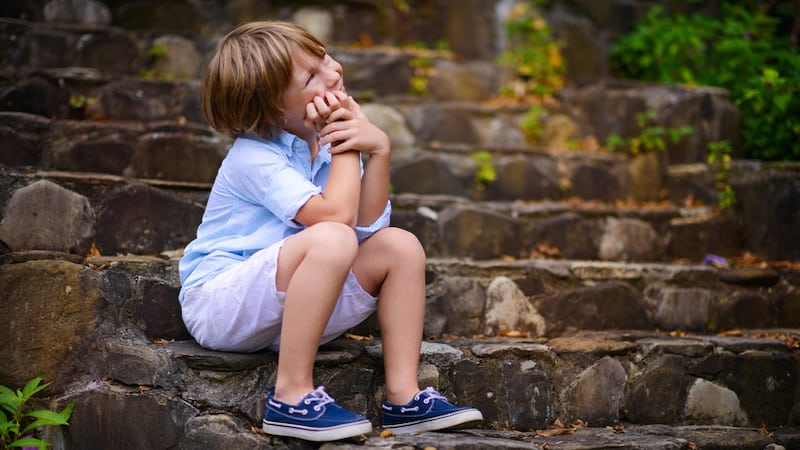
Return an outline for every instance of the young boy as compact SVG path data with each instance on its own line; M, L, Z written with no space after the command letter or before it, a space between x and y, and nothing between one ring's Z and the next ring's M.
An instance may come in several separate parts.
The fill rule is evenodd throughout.
M391 210L388 198L390 149L388 136L368 120L352 97L346 95L341 68L318 40L296 25L282 22L254 22L237 27L222 40L209 64L202 91L202 110L212 128L236 139L218 171L196 239L188 245L180 262L182 316L190 332L201 346L218 350L248 352L266 348L279 352L275 385L269 391L262 427L267 433L325 442L369 433L373 428L368 419L339 407L321 386L314 389L312 371L318 346L337 337L377 310L383 348L385 372L385 400L381 407L382 426L397 433L443 429L483 419L479 410L455 406L431 388L419 391L417 373L425 306L424 251L413 233L388 226Z

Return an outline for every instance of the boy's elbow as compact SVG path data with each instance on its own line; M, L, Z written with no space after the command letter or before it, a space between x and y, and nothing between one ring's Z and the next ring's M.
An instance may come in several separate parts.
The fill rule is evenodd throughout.
M297 213L295 218L298 222L307 226L322 222L334 222L344 224L352 227L356 226L358 218L358 209L356 205L338 203L327 200L321 194L310 199Z
M319 219L321 219L320 221L341 223L347 225L351 227L355 227L357 223L357 216L356 212L344 211L340 209L331 211Z
M353 228L356 226L357 222L357 214L341 214L339 218L338 216L335 220L337 222L345 224Z

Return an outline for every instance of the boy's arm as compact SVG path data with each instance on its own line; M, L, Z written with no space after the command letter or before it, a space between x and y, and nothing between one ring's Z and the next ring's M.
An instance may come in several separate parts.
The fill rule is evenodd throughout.
M361 187L359 182L360 172L359 152L350 151L332 155L330 172L328 180L323 192L310 198L299 210L294 219L303 225L310 226L320 222L330 221L344 223L350 226L356 226L359 213L359 204Z
M388 201L389 193L390 167L390 150L387 142L386 150L375 153L371 153L365 165L364 174L361 180L361 193L357 221L357 226L367 226L374 222L383 212Z
M330 152L334 157L343 153L352 153L353 149L368 156L361 182L360 195L356 226L367 226L374 222L385 210L389 194L390 168L390 144L388 136L380 129L369 121L362 111L357 102L350 97L345 97L340 100L343 107L331 113L329 124L322 128L320 145L331 143Z

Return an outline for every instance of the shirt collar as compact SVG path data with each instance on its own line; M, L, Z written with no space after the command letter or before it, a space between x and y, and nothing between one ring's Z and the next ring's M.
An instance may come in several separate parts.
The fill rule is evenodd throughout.
M295 150L295 145L306 147L306 143L296 136L284 130L283 130L272 140L277 143L279 148L282 149L287 156L291 156ZM294 143L298 142L298 144Z
M288 156L292 156L296 150L301 148L307 152L308 148L307 143L303 140L295 135L283 129L279 134L270 140L278 145L279 148ZM330 163L331 159L331 154L329 153L330 143L321 147L318 155L317 156L318 164L323 164ZM263 141L264 140L254 135L246 135L242 137Z
M297 150L301 148L308 153L308 145L304 140L287 131L283 130L275 139L280 145L284 152L289 156ZM321 147L316 159L316 164L323 164L330 163L331 159L331 155L329 152L330 144L327 144Z

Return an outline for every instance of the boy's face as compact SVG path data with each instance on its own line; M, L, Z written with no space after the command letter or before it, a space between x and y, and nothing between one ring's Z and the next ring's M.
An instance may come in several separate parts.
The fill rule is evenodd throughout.
M324 97L325 91L345 91L343 81L341 65L327 53L321 58L300 51L294 58L292 78L286 91L283 96L283 103L286 122L285 129L293 134L303 138L308 137L316 133L315 129L306 127L304 121L306 114L306 106L317 96Z

